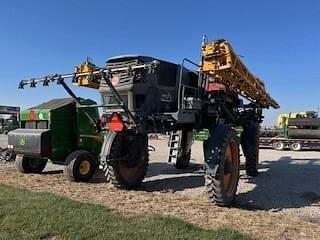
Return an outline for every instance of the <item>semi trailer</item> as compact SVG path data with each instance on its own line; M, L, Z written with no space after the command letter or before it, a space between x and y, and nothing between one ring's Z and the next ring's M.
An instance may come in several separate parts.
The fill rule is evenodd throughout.
M280 114L277 119L277 127L270 129L262 129L260 136L260 141L259 143L261 147L271 147L277 150L283 150L288 148L294 151L299 151L305 149L320 149L320 119L316 111L305 111L307 112L288 113Z

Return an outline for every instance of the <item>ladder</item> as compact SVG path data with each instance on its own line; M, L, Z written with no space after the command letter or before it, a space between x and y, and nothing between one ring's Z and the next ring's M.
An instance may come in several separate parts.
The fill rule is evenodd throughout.
M174 162L174 163L176 162L181 151L181 145L182 135L182 131L174 131L170 133L170 136L168 144L169 148L169 152L168 161L169 163Z

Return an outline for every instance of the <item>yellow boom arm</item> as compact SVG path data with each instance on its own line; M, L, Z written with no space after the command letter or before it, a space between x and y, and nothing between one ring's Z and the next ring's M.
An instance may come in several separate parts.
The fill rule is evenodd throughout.
M212 77L216 81L222 83L240 95L259 105L264 108L269 108L270 106L274 108L279 108L279 104L273 99L269 95L266 91L263 81L253 75L246 67L235 53L230 44L226 40L220 39L207 43L203 43L201 51L202 59L200 67L200 71Z
M99 84L96 80L96 76L90 75L82 75L84 76L79 76L74 78L73 80L73 84L79 86L87 87L90 88L97 89L99 88ZM87 60L86 62L80 64L75 67L74 72L75 74L88 73L96 71L99 71L99 68L94 64Z

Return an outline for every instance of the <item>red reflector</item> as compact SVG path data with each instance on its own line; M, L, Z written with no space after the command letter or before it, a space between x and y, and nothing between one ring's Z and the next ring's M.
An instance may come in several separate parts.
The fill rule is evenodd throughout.
M121 116L120 117L117 113L113 113L109 119L108 123L107 124L107 128L114 131L122 131L124 126L122 121Z
M35 120L35 112L34 111L30 111L28 117L28 119L32 121Z
M208 91L215 91L222 90L226 90L226 89L225 85L218 83L209 83L208 86Z

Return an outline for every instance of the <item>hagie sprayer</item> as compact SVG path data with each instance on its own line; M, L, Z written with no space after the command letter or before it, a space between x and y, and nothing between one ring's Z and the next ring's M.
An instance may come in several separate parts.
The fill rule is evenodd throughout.
M193 136L203 139L205 185L209 200L221 206L227 206L231 204L236 193L239 176L239 144L241 144L246 160L246 173L251 176L256 176L258 172L259 144L259 124L263 121L262 108L279 108L279 104L266 93L264 83L250 72L235 53L228 42L221 39L209 42L204 39L201 48L201 59L199 65L185 58L180 65L150 57L135 55L125 55L108 59L105 67L98 67L89 61L77 66L74 73L52 75L41 78L21 81L19 87L22 88L27 85L34 87L38 84L48 85L53 82L61 84L74 100L75 112L82 112L83 118L91 128L88 139L95 139L104 130L103 142L94 145L82 144L81 135L74 135L76 144L65 153L74 154L66 160L62 159L69 175L76 173L80 176L75 180L82 180L80 166L86 161L84 167L90 168L90 161L85 157L78 157L83 151L94 156L104 171L107 180L117 187L127 189L138 188L145 176L149 162L148 145L148 133L172 133L169 142L169 162L175 163L176 168L187 168L189 164ZM26 124L24 128L12 132L8 140L20 158L29 162L33 155L24 149L19 142L21 138L32 141L52 152L54 139L52 134L54 126L46 134L47 142L41 145L41 133L28 138L29 131L33 133L37 129L29 130ZM69 77L75 85L96 89L101 93L102 104L89 104L75 96L64 81ZM100 129L94 109L102 107L106 123ZM42 161L49 158L51 154L39 155L35 161ZM197 72L186 69L185 64L196 66ZM235 131L240 126L243 130L239 139ZM93 148L98 146L100 150L98 155ZM61 136L68 132L60 132ZM31 128L38 128L35 124Z

